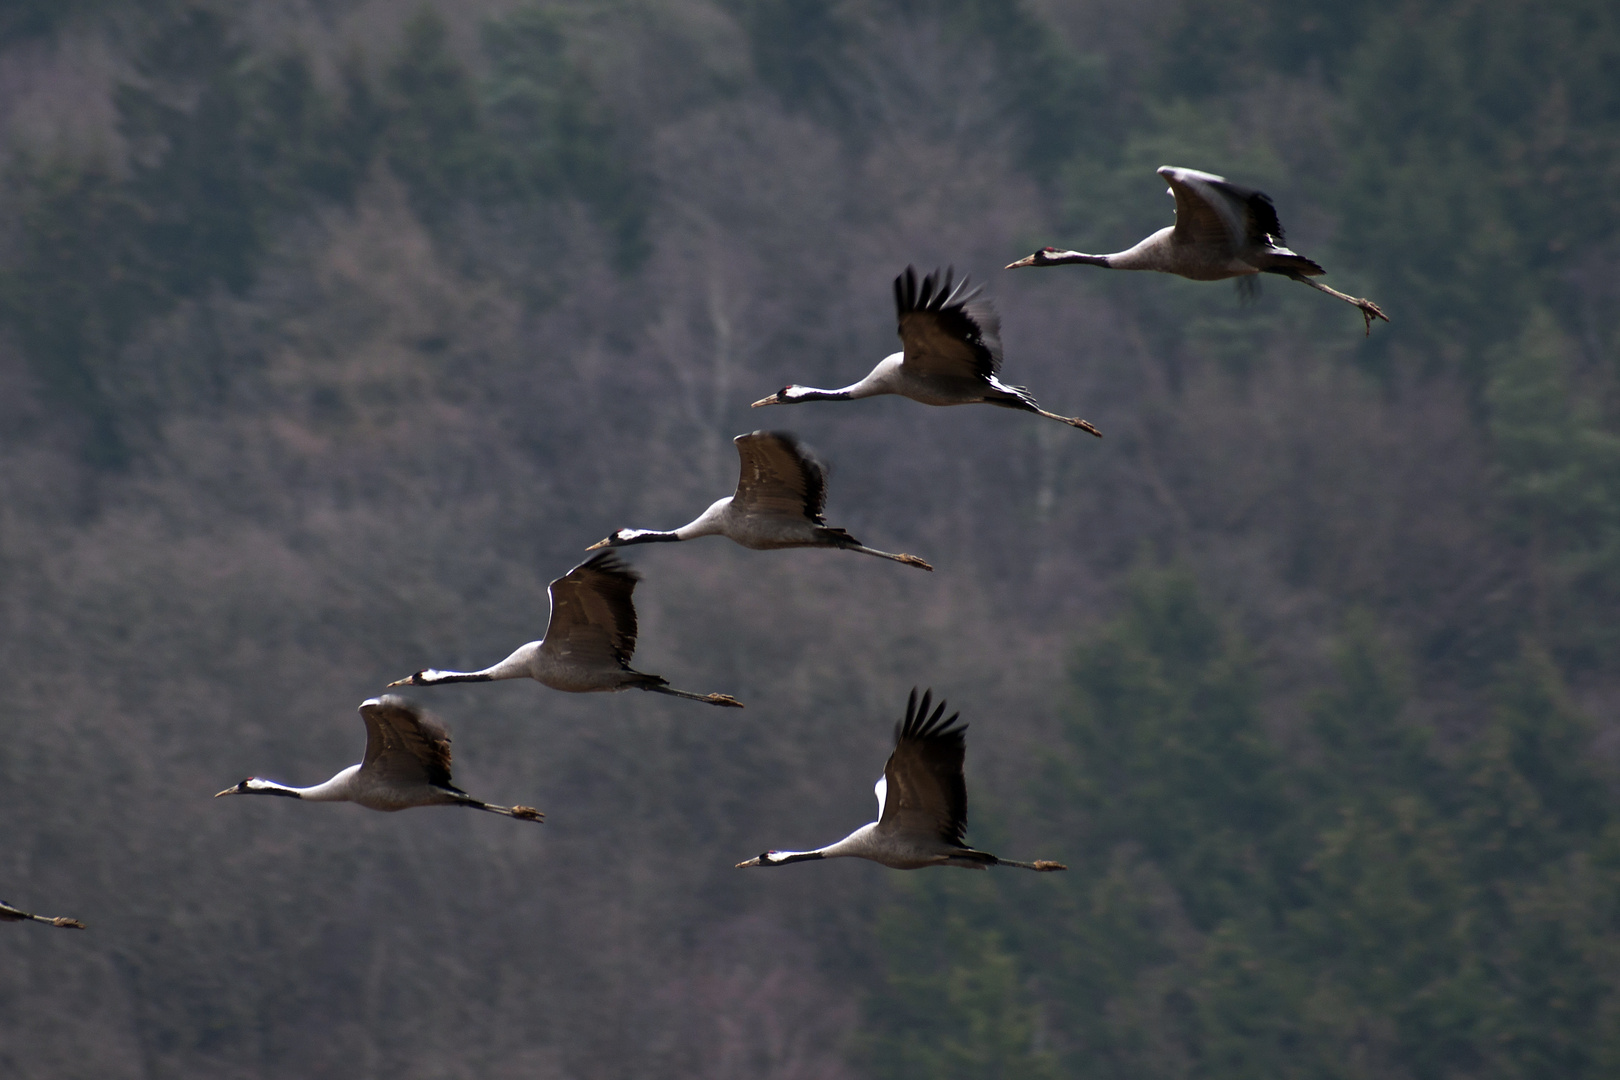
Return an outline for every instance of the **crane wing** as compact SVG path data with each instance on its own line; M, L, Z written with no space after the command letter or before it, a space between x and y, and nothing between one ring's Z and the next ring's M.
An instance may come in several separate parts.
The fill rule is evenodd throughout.
M952 288L953 269L947 269L941 282L938 271L925 277L919 286L914 268L910 266L895 281L895 296L899 323L898 332L903 344L903 369L916 376L989 379L1001 369L1003 351L999 335L999 318L989 300L978 298L978 289L969 289L967 278Z
M1165 166L1157 172L1167 180L1176 202L1175 242L1202 245L1229 245L1235 248L1250 244L1265 246L1271 243L1281 246L1286 240L1271 199L1262 192L1232 183L1219 176L1199 171Z
M541 650L579 665L613 669L627 668L636 646L637 622L632 595L640 576L611 551L603 551L550 583L551 614Z
M360 711L367 728L367 744L362 770L401 784L423 783L455 790L451 782L451 752L448 732L413 703L398 695L386 695L361 704Z
M826 467L793 435L782 432L757 431L734 438L741 460L741 471L732 506L743 512L764 516L806 519L824 525L824 507L826 499Z
M946 706L943 700L931 712L931 691L925 691L919 704L916 688L912 689L904 722L896 727L896 746L885 767L880 794L880 828L924 834L962 847L967 822L967 797L963 770L966 725L955 726L959 713L941 721Z

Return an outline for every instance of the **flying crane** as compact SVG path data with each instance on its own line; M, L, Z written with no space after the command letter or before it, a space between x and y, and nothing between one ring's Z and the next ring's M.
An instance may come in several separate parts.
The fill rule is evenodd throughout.
M913 266L895 279L894 290L903 350L885 357L864 379L838 390L825 390L794 384L751 404L755 407L826 400L846 401L893 393L927 405L946 406L982 403L1033 413L1102 436L1100 431L1084 419L1065 417L1042 409L1027 389L1002 382L999 376L1003 358L999 317L988 300L981 299L965 278L952 288L953 269L927 275L919 286Z
M1387 315L1372 301L1350 296L1310 279L1326 272L1322 266L1284 247L1285 234L1268 195L1201 171L1165 166L1156 171L1167 180L1176 205L1176 225L1160 229L1129 249L1108 255L1095 255L1046 247L1009 265L1005 269L1080 263L1116 269L1161 271L1204 282L1239 277L1244 284L1252 284L1257 273L1271 273L1285 276L1356 306L1363 314L1368 335L1374 318L1389 322Z
M481 802L451 784L450 737L443 727L423 714L417 705L395 694L367 700L358 708L368 732L363 762L345 768L324 783L308 787L295 787L253 776L216 794L215 798L230 795L274 795L316 802L352 802L373 810L389 812L424 806L460 806L529 821L542 822L544 814L527 806L504 807Z
M629 665L637 640L637 619L631 596L640 576L610 552L602 552L549 584L550 618L543 639L526 643L500 662L481 671L463 672L427 669L391 683L389 687L531 678L553 689L569 692L612 692L634 688L721 706L743 708L742 702L724 693L698 694L672 688L662 676L635 671Z
M914 869L931 866L952 866L979 869L1002 865L1044 872L1066 870L1064 865L1051 861L1019 862L965 846L967 799L963 770L966 725L955 726L959 713L941 721L946 705L943 699L931 713L931 691L925 691L919 704L917 689L912 689L903 722L896 724L895 747L875 788L880 817L837 842L811 851L771 851L737 864L737 868L779 866L804 861L842 857L864 858L894 869Z
M843 529L825 526L826 468L791 433L757 431L734 438L742 462L735 494L716 501L697 519L673 531L622 528L586 550L643 543L682 541L710 535L722 535L745 547L758 550L804 547L823 547L862 552L926 570L934 568L917 556L884 552L863 545Z

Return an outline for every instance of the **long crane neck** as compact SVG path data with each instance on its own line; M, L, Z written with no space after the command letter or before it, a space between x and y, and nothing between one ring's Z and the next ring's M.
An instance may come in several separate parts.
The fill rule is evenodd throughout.
M1043 254L1031 265L1040 266L1072 264L1079 264L1108 266L1112 255L1099 255L1083 253L1076 251L1064 251L1053 253Z
M777 865L810 860L843 857L869 857L875 849L872 840L879 823L874 822L859 828L843 839L832 844L810 851L799 852L787 851L770 852L761 858L772 865Z
M594 546L625 546L639 544L665 542L674 542L683 539L675 530L668 531L645 529L619 529L607 543Z
M769 851L738 866L777 866L806 861L842 857L872 857L877 850L872 839L878 827L878 822L873 822L858 829L840 841L811 851Z
M733 499L731 495L715 501L697 519L675 530L671 535L675 540L687 540L710 535L723 535L725 531L725 521Z
M785 388L779 396L782 403L822 400L854 400L898 392L895 383L904 358L902 351L890 355L883 360L867 375L857 382L841 388L830 390L795 385Z
M1042 251L1031 257L1027 265L1040 266L1071 264L1093 265L1126 270L1169 270L1172 262L1172 245L1173 227L1167 227L1152 234L1126 250L1110 254L1088 254L1076 251Z
M638 544L682 541L709 535L723 534L725 514L733 498L728 496L715 502L698 518L674 530L620 529L605 541L592 546L591 550L607 546L625 546Z
M822 849L811 851L798 852L790 851L774 851L766 853L762 858L762 862L771 865L785 865L791 863L821 859L829 857Z
M362 767L357 764L346 768L324 783L308 787L297 787L258 777L250 778L220 794L245 794L268 795L296 798L308 801L349 801L352 795L354 777Z
M1172 266L1172 239L1175 227L1166 227L1152 234L1125 251L1091 258L1112 269L1170 271Z
M409 685L435 685L447 683L494 681L507 679L535 677L532 662L543 642L531 642L522 646L501 662L483 670L470 672L448 671L436 669L427 669L415 673L409 677L390 683L390 687Z
M307 801L349 801L352 797L354 781L362 766L357 763L342 770L326 782L311 787L295 789L299 797Z
M814 854L822 858L851 857L871 857L880 847L878 835L879 822L872 822L857 829L841 840L817 850Z
M825 389L795 385L785 388L780 395L780 403L797 403L811 401L852 400L884 391L863 392L865 379L860 382L838 389Z

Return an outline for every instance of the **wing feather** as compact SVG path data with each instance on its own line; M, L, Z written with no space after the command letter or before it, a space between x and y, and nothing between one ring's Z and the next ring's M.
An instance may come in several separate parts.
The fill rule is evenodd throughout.
M966 278L952 288L953 269L947 268L941 281L938 270L926 276L918 286L915 268L910 266L894 281L900 335L903 345L903 369L917 376L989 379L1001 369L1003 351L999 335L999 317L988 300L980 298L978 289L970 289Z
M637 622L632 596L640 576L611 551L603 551L550 583L551 614L541 650L580 665L627 669L636 646Z
M1157 171L1168 181L1176 200L1176 242L1213 245L1228 244L1236 248L1249 245L1268 246L1285 244L1285 236L1271 199L1263 192L1230 182L1219 176L1194 170L1166 166Z
M884 769L885 793L879 825L903 831L927 834L954 846L963 846L967 820L967 797L963 771L966 725L957 725L959 713L942 720L946 706L943 699L932 709L931 691L925 691L919 704L916 688L912 689L904 722L896 725L896 746Z
M732 505L740 511L763 516L807 519L817 524L825 524L824 509L826 498L826 467L793 435L783 432L757 431L734 438L741 460L740 476Z
M367 746L362 768L385 779L403 784L423 783L455 790L451 782L451 760L450 737L445 728L424 713L419 706L398 695L387 695L361 704L360 711L367 728Z

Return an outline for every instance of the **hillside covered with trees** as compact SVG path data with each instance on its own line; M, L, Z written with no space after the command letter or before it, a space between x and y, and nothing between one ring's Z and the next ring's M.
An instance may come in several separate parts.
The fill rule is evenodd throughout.
M0 899L84 920L86 932L0 925L0 1073L8 1077L947 1078L1605 1078L1620 1070L1620 8L1596 1L1021 0L14 0L0 7L0 628ZM418 668L488 665L544 630L547 584L618 526L674 528L736 484L733 436L762 426L797 432L831 464L829 519L876 547L928 558L933 575L835 551L749 552L719 539L637 549L640 669L747 701L741 712L641 694L566 695L525 682L412 690L453 731L457 782L490 801L539 806L544 827L440 809L401 814L209 796L249 774L314 784L361 755L360 702ZM911 686L930 686L968 721L969 841L1013 857L1063 860L1068 874L896 872L855 860L740 872L740 858L830 842L872 817L872 791ZM973 274L1001 311L1007 375L1105 439L999 409L930 409L897 398L750 411L784 383L844 386L896 348L891 280L909 264ZM1159 165L1211 170L1271 194L1293 247L1391 315L1365 336L1357 311L1279 277L1247 301L1232 286L1076 267L1002 271L1039 245L1112 252L1171 222Z

